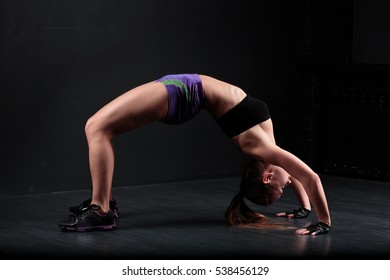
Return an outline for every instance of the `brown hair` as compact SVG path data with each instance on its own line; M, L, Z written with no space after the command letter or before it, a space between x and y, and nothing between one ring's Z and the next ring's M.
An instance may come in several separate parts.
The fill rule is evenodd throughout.
M263 215L250 209L244 201L244 197L253 203L260 205L268 205L274 202L270 193L270 189L264 184L262 179L264 171L264 166L262 162L254 160L252 160L246 167L241 180L239 193L235 195L225 213L226 222L231 225L249 224L259 222L265 218Z

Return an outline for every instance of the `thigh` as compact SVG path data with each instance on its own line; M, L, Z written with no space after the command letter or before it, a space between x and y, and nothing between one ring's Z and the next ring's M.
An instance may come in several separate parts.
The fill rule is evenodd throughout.
M113 100L98 111L93 117L98 120L102 128L115 134L122 133L142 126L154 121L163 119L166 116L168 108L168 96L166 87L161 82L151 82L132 89Z

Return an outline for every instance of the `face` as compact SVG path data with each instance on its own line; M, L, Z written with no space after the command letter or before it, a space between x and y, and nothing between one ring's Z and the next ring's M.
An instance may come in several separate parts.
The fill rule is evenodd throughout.
M263 182L265 183L273 189L273 199L274 201L280 198L282 194L284 189L287 185L291 184L291 176L282 168L278 166L272 165L270 165L265 168L263 176Z

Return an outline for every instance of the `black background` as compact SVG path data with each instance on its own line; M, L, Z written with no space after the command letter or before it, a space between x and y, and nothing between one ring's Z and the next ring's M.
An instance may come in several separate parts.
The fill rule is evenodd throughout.
M325 108L313 92L313 85L325 88L320 77L342 67L348 73L355 67L371 69L373 64L382 64L381 73L387 73L386 66L390 58L388 19L383 14L390 6L387 1L272 1L218 1L190 0L186 1L138 0L0 0L0 126L1 130L0 167L0 194L17 194L86 189L90 188L90 180L84 126L87 119L102 106L120 94L138 85L171 73L204 73L240 86L249 94L261 98L268 103L273 118L276 138L279 145L297 154L319 172L327 172L321 151L331 148L322 140L330 125L321 119L327 114L315 115ZM167 181L238 176L245 158L232 141L225 137L207 112L203 112L192 121L178 127L155 123L115 139L116 163L114 187ZM367 5L380 5L376 8L364 9ZM373 129L388 129L382 125ZM377 43L372 47L373 37ZM362 143L356 143L357 150ZM356 153L354 146L350 152Z

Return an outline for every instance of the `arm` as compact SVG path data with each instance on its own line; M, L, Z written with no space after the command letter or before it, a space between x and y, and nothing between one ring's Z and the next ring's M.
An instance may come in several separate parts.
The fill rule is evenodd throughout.
M321 181L318 175L314 172L308 166L295 156L288 152L278 147L273 150L273 155L275 158L275 164L280 164L279 166L283 167L286 171L299 180L302 184L316 212L319 222L297 230L295 234L308 235L314 235L326 233L330 230L331 224L331 220L326 197Z
M290 174L295 178L301 182L315 211L320 222L324 222L330 226L331 224L331 220L326 197L323 187L322 183L318 175L308 166L302 161L294 155L276 146L274 147L270 148L268 152L264 152L265 159L271 162L276 165L280 166L286 170Z
M292 177L290 186L291 186L300 204L301 208L297 210L290 211L278 213L275 215L281 217L296 218L305 218L310 214L311 208L310 201L308 196L303 186L300 181L299 181L295 178ZM295 211L298 211L298 213L294 214ZM310 211L305 211L308 210Z
M294 178L295 177L291 178L291 186L301 206L301 207L311 210L311 207L309 198L301 182Z
M281 213L277 213L276 215L279 216L291 218L304 218L308 216L311 212L311 208L310 201L306 192L301 182L296 179L292 177L290 186L292 187L295 194L300 204L301 208L297 210L289 211ZM277 145L274 137L272 121L268 121L270 122L265 122L260 125L262 129L268 137L272 144Z
M312 205L316 212L319 221L331 226L331 220L326 197L320 178L312 169L296 156L274 144L265 132L258 126L243 133L238 138L234 139L245 153L259 160L279 166L286 170L290 175L298 180L302 185ZM299 234L308 234L308 229L301 229L296 232Z

